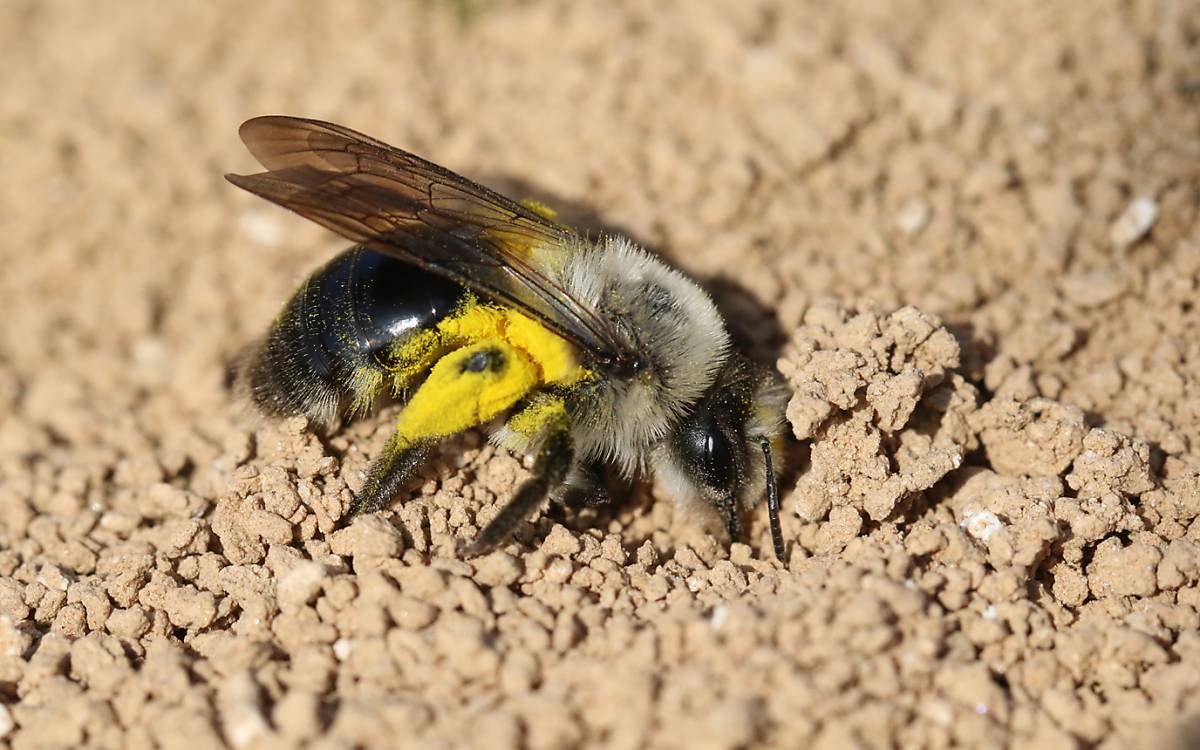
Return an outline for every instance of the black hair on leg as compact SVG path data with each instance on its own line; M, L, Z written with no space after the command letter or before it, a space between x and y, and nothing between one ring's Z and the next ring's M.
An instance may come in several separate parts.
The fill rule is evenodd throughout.
M398 436L393 435L385 445L383 450L371 465L366 483L363 489L355 499L351 512L351 517L380 510L389 504L397 492L415 473L428 456L433 445L429 441L402 444Z
M540 448L533 469L533 476L520 486L514 495L496 516L464 551L465 556L472 557L485 554L508 540L514 529L531 515L550 491L563 483L575 457L570 434L564 426L554 430L547 435Z

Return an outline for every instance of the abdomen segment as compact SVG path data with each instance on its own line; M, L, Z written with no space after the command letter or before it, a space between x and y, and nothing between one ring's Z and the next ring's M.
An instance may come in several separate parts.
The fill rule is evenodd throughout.
M363 381L375 380L381 383L387 371L389 351L418 332L435 326L458 307L467 293L460 285L420 268L359 246L341 253L305 281L289 300L240 375L255 403L270 416L304 415L326 423L335 418L349 401L360 398Z

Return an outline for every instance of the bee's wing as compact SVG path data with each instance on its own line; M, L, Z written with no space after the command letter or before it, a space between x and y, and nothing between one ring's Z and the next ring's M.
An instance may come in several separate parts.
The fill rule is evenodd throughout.
M252 175L225 175L230 182L316 222L353 241L443 275L494 300L529 313L568 341L585 350L598 365L620 367L637 361L637 355L622 344L611 324L535 267L530 259L533 249L563 247L575 237L572 231L501 195L423 159L333 123L282 116L263 116L246 121L238 132L253 155L269 171Z

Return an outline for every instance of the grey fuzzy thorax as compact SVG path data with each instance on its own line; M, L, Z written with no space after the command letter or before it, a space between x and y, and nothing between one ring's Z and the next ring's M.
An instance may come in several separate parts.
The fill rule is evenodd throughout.
M612 325L628 348L641 354L647 367L631 379L603 377L576 390L568 401L577 453L584 460L597 459L612 463L628 475L647 467L653 449L714 381L729 356L729 338L722 319L710 297L692 281L624 238L607 236L594 243L580 243L557 270L558 282Z

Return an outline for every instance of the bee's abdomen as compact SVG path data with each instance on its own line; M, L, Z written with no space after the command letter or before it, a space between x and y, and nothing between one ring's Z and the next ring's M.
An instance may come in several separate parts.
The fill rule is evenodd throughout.
M356 396L353 389L356 373L365 368L384 372L390 348L418 331L433 326L454 311L466 293L460 285L428 271L361 247L343 252L307 279L288 301L242 375L252 398L263 411L274 416L305 414L326 423L336 416L349 398Z

